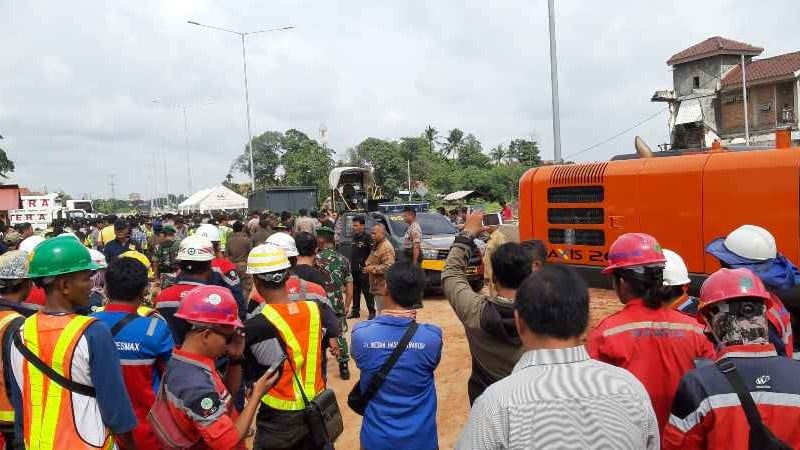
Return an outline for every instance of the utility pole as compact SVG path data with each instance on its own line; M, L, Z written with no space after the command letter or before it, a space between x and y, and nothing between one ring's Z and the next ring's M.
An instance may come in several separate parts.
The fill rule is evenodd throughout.
M192 195L192 184L191 167L189 147L188 134L187 106L183 106L182 108L184 120L185 136L186 163L187 170L188 188L188 195Z
M745 129L745 137L746 145L749 146L750 144L749 128L748 105L747 96L746 77L745 60L745 56L743 53L741 56L741 63L743 98L744 115Z
M109 181L111 193L111 199L114 200L115 198L115 188L116 184L115 183L115 174L110 174L109 177Z
M548 0L549 24L550 50L551 85L552 95L553 130L554 148L554 158L556 163L562 163L561 150L560 117L559 105L558 84L557 62L556 39L555 21L554 10L554 0Z

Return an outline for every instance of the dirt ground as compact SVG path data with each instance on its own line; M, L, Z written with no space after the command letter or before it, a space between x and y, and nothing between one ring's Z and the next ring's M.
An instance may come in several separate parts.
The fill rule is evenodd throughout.
M438 423L439 445L443 450L453 448L460 432L467 419L469 412L469 404L467 394L467 382L470 371L470 355L463 328L444 297L438 296L425 298L425 307L418 312L418 321L436 324L442 328L444 344L441 362L436 372L436 384L438 400ZM359 371L351 361L351 380L343 381L338 378L338 368L334 360L328 358L329 385L336 393L343 416L345 431L335 444L338 449L358 449L361 418L347 407L346 401L347 395L359 377ZM611 291L591 289L592 300L591 309L591 326L604 317L620 309L621 305ZM350 320L351 327L355 320Z

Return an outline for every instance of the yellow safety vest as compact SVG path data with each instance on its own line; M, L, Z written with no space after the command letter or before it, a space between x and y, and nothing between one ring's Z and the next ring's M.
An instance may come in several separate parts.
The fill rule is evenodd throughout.
M299 411L305 408L303 392L308 400L312 400L320 392L324 389L325 384L321 372L321 328L319 308L314 302L303 301L279 306L280 308L299 308L301 311L296 314L282 314L276 309L277 305L265 304L261 314L276 328L286 346L288 359L284 364L281 377L273 388L261 399L264 404L274 409L288 411ZM292 367L296 371L301 387L294 378ZM307 313L303 314L302 309L306 309Z

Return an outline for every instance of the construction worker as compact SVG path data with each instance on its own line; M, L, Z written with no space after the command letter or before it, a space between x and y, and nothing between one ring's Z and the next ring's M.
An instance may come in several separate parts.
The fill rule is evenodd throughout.
M170 225L164 225L161 229L156 247L153 252L153 257L152 261L155 274L155 279L159 281L162 288L166 288L165 282L167 277L172 277L177 271L177 257L179 249L179 241L175 241L175 228Z
M0 256L0 342L2 342L2 362L0 362L0 370L2 374L0 390L0 431L6 444L6 449L24 449L21 439L17 440L17 436L14 429L14 422L15 412L13 408L7 391L8 379L4 369L10 351L11 341L11 332L18 329L24 318L34 314L37 310L26 308L22 303L27 298L33 284L28 276L28 256L26 252L12 250Z
M106 270L105 277L109 301L107 305L91 315L108 326L115 341L122 366L123 377L139 424L133 431L133 437L138 449L157 449L159 444L147 420L148 413L155 400L154 388L161 378L171 355L174 344L173 337L164 319L157 315L153 309L141 305L148 293L148 269L138 258L123 255Z
M195 234L205 237L211 241L214 251L214 258L212 261L212 270L218 274L225 282L236 298L244 298L242 288L241 282L236 270L236 265L223 256L221 241L221 232L217 226L209 224L202 224L197 230ZM239 312L244 316L245 310L243 309Z
M339 322L340 334L338 338L339 354L338 358L340 377L344 380L350 380L350 374L348 365L350 356L347 341L344 335L348 330L346 317L352 303L353 293L353 279L349 260L334 249L334 230L323 225L317 231L317 238L320 250L317 256L317 267L325 273L330 281L329 286L323 286L329 295L334 311Z
M689 277L688 270L681 256L672 250L666 249L662 249L666 260L663 275L663 279L662 298L674 309L693 317L696 317L699 304L699 299L688 294L689 285L692 281Z
M197 448L217 450L245 449L244 440L248 433L261 398L273 385L279 376L274 372L266 373L253 384L252 392L241 414L237 414L231 393L238 392L241 384L244 340L238 315L238 304L227 288L216 286L200 286L188 292L175 315L185 321L189 328L182 346L175 349L167 367L162 386L164 396L161 392L154 408L165 403L173 423L172 427L161 426L157 423L151 423L160 433L176 433L187 443L186 448ZM215 361L227 356L229 363L223 379L215 367Z
M754 272L773 295L767 316L769 321L770 341L774 344L779 355L800 359L800 308L790 311L784 306L782 298L796 287L800 287L800 270L782 254L778 253L774 236L766 229L753 225L743 225L722 238L714 239L706 248L706 252L717 258L723 268L746 268ZM798 329L798 334L792 331ZM799 353L793 353L796 348Z
M177 260L180 271L176 278L176 283L160 292L155 299L155 305L160 315L166 319L172 332L176 345L181 345L186 326L183 321L174 317L175 312L188 291L199 285L212 285L228 288L227 284L218 273L213 271L211 263L214 257L214 251L212 243L205 237L195 235L185 238L180 242ZM244 299L240 297L240 291L238 298L236 292L231 292L237 302L240 311L245 311Z
M662 440L662 448L667 450L724 449L734 450L800 448L800 405L797 401L800 396L800 362L778 356L775 347L768 340L767 317L769 305L774 298L752 271L744 269L720 269L707 279L701 288L698 320L708 327L719 350L719 358L716 363L697 368L688 372L680 382ZM753 406L752 414L744 410L749 405ZM783 447L776 445L775 439L782 441Z
M641 381L650 396L659 426L659 431L663 432L675 391L683 374L693 367L696 359L713 359L715 354L711 344L703 333L703 328L695 319L676 311L664 302L659 293L663 283L663 271L666 259L658 242L652 236L641 233L627 233L619 237L610 247L608 257L609 264L601 273L613 276L613 285L617 295L624 306L622 310L605 318L590 332L587 344L589 353L593 358L628 370Z
M326 386L322 373L322 342L324 332L322 317L323 313L316 302L290 299L286 287L291 265L285 253L281 248L271 245L260 245L253 249L248 258L248 271L254 278L254 286L265 302L259 313L249 318L245 326L246 345L245 349L246 369L246 379L258 379L267 369L277 366L281 378L262 398L256 421L257 430L254 439L254 449L316 449L303 411L306 406L300 388L308 400L312 401Z
M27 318L14 336L9 358L12 371L11 393L15 411L15 428L22 433L25 447L29 449L90 449L111 448L114 442L122 449L135 448L131 431L136 427L137 421L124 383L116 345L107 327L95 318L75 314L76 307L86 307L88 303L91 271L99 268L91 259L88 249L73 237L54 237L37 246L29 261L29 275L46 293L46 303L43 309Z

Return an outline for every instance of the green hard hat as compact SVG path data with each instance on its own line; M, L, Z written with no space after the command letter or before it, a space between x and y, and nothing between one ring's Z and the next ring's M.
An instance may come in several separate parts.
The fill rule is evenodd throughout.
M37 246L29 256L28 277L34 278L48 277L89 270L97 270L101 267L93 261L87 248L72 236L61 236L48 239Z

